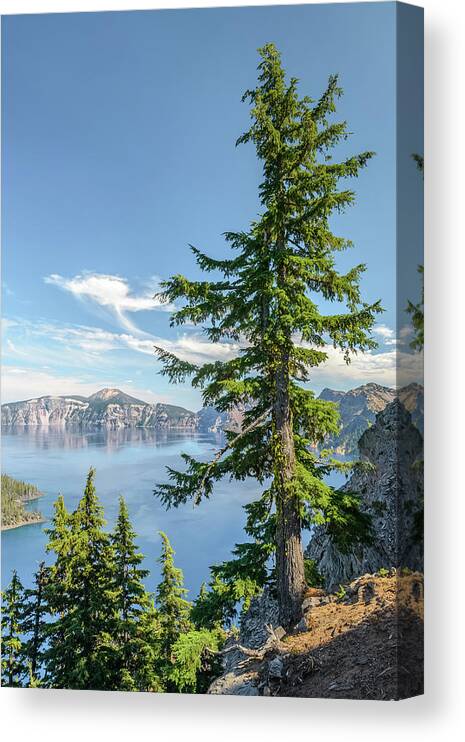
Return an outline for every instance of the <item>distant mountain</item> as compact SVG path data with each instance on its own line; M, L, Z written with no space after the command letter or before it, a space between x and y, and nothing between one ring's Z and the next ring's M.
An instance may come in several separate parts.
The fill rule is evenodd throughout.
M422 435L423 437L424 429L424 388L419 384L413 383L399 390L399 399L407 410L411 414L412 422Z
M174 428L193 430L198 428L198 418L195 413L182 407L162 403L150 404L132 397L118 389L105 388L87 398L79 396L46 396L20 402L10 403L2 405L2 425L60 425L70 423L108 428L135 427L148 427L161 429Z
M131 404L141 405L148 404L143 401L135 398L125 393L118 389L112 388L105 388L90 396L87 401L94 405L94 407L99 405L103 407L109 404L120 404L118 405Z
M197 415L200 429L210 432L217 432L223 429L225 424L227 424L228 417L227 413L220 412L211 406L207 406L198 411Z
M227 412L220 412L213 407L209 406L205 407L198 411L199 429L205 432L218 432L222 430L230 430L239 432L241 428L245 409L243 405L237 405L234 409Z
M4 404L1 409L3 425L20 425L37 426L73 424L94 426L112 429L135 427L159 429L177 429L214 433L224 430L240 431L245 407L239 406L228 412L220 412L212 407L205 407L197 412L190 411L182 407L161 403L151 404L133 397L118 389L106 387L87 398L78 395L58 396L45 396L24 401ZM327 445L337 448L339 452L348 454L357 451L358 440L365 430L373 424L377 413L383 410L397 396L394 389L371 383L346 392L324 388L319 398L338 403L341 420L341 432L329 440ZM399 391L399 398L412 416L412 421L422 433L423 429L423 388L415 383Z
M373 383L369 383L346 392L333 390L325 387L318 398L337 403L339 408L341 427L340 433L336 436L332 436L326 444L337 449L341 453L347 454L357 452L358 441L363 433L374 423L377 414L396 398L397 394L394 389ZM423 431L423 387L417 384L412 384L399 390L398 397L407 410L411 413L412 421L422 434Z

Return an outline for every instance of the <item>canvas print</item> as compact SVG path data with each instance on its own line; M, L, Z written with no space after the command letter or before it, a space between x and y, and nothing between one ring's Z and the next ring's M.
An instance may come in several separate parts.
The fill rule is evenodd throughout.
M5 687L316 698L397 700L423 693L423 658L423 14L420 8L400 3L364 3L8 16L2 18L2 270L3 308L1 553L2 557L1 682Z

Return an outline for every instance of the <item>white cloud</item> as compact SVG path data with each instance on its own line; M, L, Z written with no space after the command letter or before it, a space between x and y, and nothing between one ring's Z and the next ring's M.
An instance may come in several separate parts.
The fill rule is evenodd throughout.
M85 344L90 348L98 349L100 344L107 350L113 350L127 348L143 354L155 356L155 346L160 347L176 355L185 361L200 365L204 363L220 360L227 360L238 355L240 348L240 344L230 343L213 343L200 334L183 334L173 339L151 336L147 338L139 338L127 333L118 334L112 333L104 333L105 337L100 338L100 331L96 329L95 336L90 328L81 328L82 336L79 331L73 330L72 335L83 348Z
M381 325L375 325L373 328L373 332L378 335L384 338L390 339L394 337L395 333L394 334L394 330L383 324L379 324Z
M373 333L381 338L382 343L387 346L396 346L399 342L395 335L395 331L391 328L383 324L373 326Z
M87 396L96 391L95 383L86 383L79 379L71 376L61 376L40 370L2 365L2 403L31 399L39 396L75 394Z
M65 375L37 370L3 365L2 372L2 403L25 400L48 395L55 396L76 395L89 396L101 388L108 387L118 387L130 382L116 382L111 378L89 381L81 379L75 376ZM143 388L134 388L132 384L130 391L131 395L144 401L150 402L167 401L167 397L154 393L151 389Z
M399 336L400 340L404 340L412 336L414 332L414 327L410 324L406 325L405 325L400 329L399 334Z
M18 321L10 319L3 317L1 321L2 334L7 332L10 328L18 325Z
M240 345L231 343L212 343L200 334L183 334L173 339L151 336L141 338L128 333L113 333L93 327L79 326L60 326L45 324L40 326L39 332L50 338L62 343L67 343L93 354L100 354L110 351L127 349L155 357L155 346L162 347L166 350L177 355L183 360L198 364L219 360L226 360L238 354Z
M23 351L16 347L14 343L10 340L12 339L7 338L5 344L5 346L6 352L14 355L21 356L27 356L27 355L26 351Z
M225 361L236 357L239 353L241 346L237 343L213 343L200 334L184 334L179 336L175 339L154 338L155 345L159 346L181 358L183 360L200 365L205 363L217 361Z
M394 330L386 325L374 325L373 332L381 338L381 343L387 346L395 346L408 344L414 331L411 324L404 325L399 329L397 337Z
M154 298L154 293L157 289L159 281L154 276L151 283L142 294L138 295L132 293L127 280L119 276L86 272L68 279L58 274L52 274L44 278L45 283L53 285L70 293L78 299L89 302L108 311L117 318L122 327L131 332L138 334L145 334L137 328L131 320L127 317L127 313L156 310L169 312L173 310L173 306Z
M323 350L328 354L327 363L311 371L311 381L315 381L321 386L343 386L345 389L370 382L392 387L403 386L413 382L421 383L423 378L423 359L421 354L415 353L407 353L396 350L381 352L370 351L351 356L351 364L346 364L341 352L331 346L326 346Z

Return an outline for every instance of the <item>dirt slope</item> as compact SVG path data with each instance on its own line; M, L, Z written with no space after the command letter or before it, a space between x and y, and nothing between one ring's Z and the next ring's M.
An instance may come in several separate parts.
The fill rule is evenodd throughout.
M284 638L282 642L284 653L284 670L281 678L270 683L270 694L284 696L347 698L394 699L423 693L423 576L417 572L407 576L398 576L394 573L386 577L366 575L352 582L343 598L315 606L306 614L307 632Z

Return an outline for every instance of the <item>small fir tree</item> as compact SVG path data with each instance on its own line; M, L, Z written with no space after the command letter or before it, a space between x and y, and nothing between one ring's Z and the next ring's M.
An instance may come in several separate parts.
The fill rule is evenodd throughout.
M43 668L44 650L48 635L49 625L46 619L49 611L46 599L46 593L48 577L48 571L43 560L34 576L34 584L33 588L25 590L25 606L21 626L22 633L28 637L23 647L24 659L29 668L30 685L35 686Z
M1 675L2 685L12 687L21 687L28 674L27 665L24 661L22 640L21 636L22 632L21 626L24 606L24 589L16 571L13 571L12 580L2 595L2 607L1 630L2 639L1 658Z
M192 625L190 619L191 604L186 599L187 590L184 586L184 580L182 570L176 567L174 563L174 557L175 553L166 534L160 531L160 536L162 540L162 552L158 560L161 566L161 580L156 591L156 604L158 612L160 627L160 639L161 673L167 683L167 690L173 690L170 683L170 678L173 660L172 650L175 643L182 634L190 630Z
M113 638L116 617L115 598L111 583L114 561L109 536L103 530L105 522L94 484L95 469L90 468L84 493L75 512L69 517L62 502L58 501L48 548L56 553L57 560L51 572L51 582L54 586L49 593L49 602L52 610L58 617L52 629L47 665L51 675L51 686L63 688L111 689L108 667L114 660L116 648Z
M197 693L206 693L213 679L221 674L222 669L219 651L224 642L225 634L221 629L210 630L204 629L197 630L193 629L180 635L172 647L172 668L170 674L170 679L178 692Z
M71 607L69 592L69 584L71 577L71 567L73 555L73 543L71 527L72 521L72 515L67 511L63 497L61 494L54 504L54 512L50 528L44 530L49 539L45 551L55 554L55 562L49 569L49 577L45 590L47 605L52 619L48 631L49 639L47 648L45 652L46 684L56 688L66 688L68 679L72 676L75 665L75 647L67 642L67 632Z
M117 647L114 687L121 689L148 691L161 686L154 670L156 661L159 635L159 619L143 581L150 572L140 566L144 558L135 545L135 533L130 522L127 507L122 496L119 502L119 512L115 528L111 538L114 553L113 590L115 597L116 619L114 637Z

